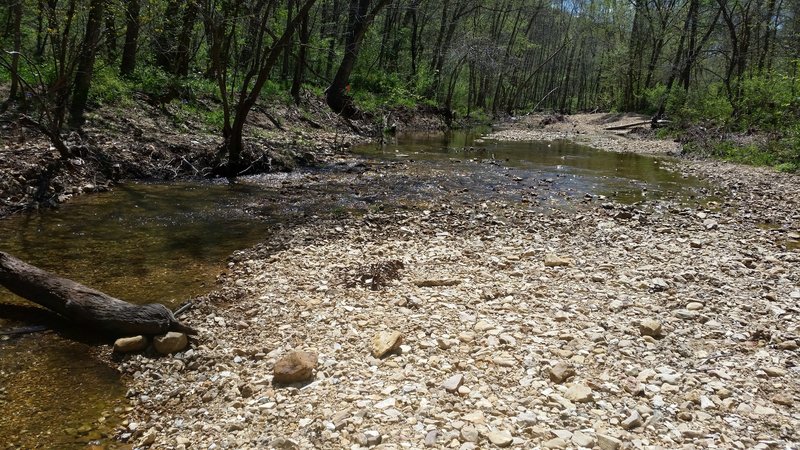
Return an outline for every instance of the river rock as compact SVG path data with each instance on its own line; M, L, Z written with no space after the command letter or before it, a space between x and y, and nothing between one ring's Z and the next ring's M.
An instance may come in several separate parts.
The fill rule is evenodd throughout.
M188 339L186 334L178 332L168 332L167 334L155 337L153 340L154 347L157 352L164 355L180 352L186 348L188 344Z
M373 337L371 351L372 355L376 358L381 358L388 354L397 350L402 343L402 334L397 331L383 331Z
M661 336L663 331L661 323L657 320L653 319L645 319L640 322L639 327L640 334L643 336L657 337Z
M767 367L762 369L768 377L780 377L784 376L787 372L787 371L781 368L777 367Z
M313 376L313 372L317 366L318 358L316 353L297 351L292 351L277 361L273 370L273 381L277 383L291 383L309 381Z
M144 351L148 345L148 339L141 335L137 336L121 338L116 340L113 347L113 351L119 353L126 353Z
M556 383L562 383L566 381L577 374L574 368L571 364L564 362L558 362L557 364L549 369L548 372L550 380Z

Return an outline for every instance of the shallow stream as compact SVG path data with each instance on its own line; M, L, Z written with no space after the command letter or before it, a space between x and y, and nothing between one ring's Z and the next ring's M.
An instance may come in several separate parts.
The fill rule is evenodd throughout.
M602 195L625 203L660 197L691 205L708 201L708 188L698 181L664 169L662 160L637 155L603 152L567 143L505 143L480 140L480 132L405 134L385 146L367 145L354 150L367 161L363 164L326 168L289 175L268 175L248 178L233 186L218 184L129 184L116 187L113 192L80 197L55 210L38 211L0 221L0 248L26 261L128 301L143 303L158 301L174 307L188 299L212 290L216 275L224 270L226 258L234 251L265 240L290 216L313 220L314 216L367 209L378 205L436 199L474 201L490 198L525 201L557 208L565 198ZM94 445L118 447L111 438L126 412L125 386L116 371L93 356L97 343L67 331L49 331L0 337L0 448L83 448ZM0 289L0 333L26 326L49 323L33 305Z

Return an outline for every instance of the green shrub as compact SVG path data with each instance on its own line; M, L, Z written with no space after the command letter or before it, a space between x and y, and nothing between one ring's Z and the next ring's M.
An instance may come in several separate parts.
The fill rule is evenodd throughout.
M132 92L130 83L120 78L115 70L108 66L94 69L89 95L90 101L96 104L105 105L117 105L124 106L130 104Z

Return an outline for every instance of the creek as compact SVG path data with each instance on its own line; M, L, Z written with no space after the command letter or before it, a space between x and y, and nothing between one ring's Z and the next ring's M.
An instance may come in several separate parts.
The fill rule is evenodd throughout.
M481 139L479 131L402 135L385 145L366 145L353 149L362 161L294 173L247 177L235 185L204 183L160 184L124 184L107 193L80 197L57 209L31 212L0 221L0 248L26 261L119 298L137 303L162 302L172 308L193 297L210 292L230 253L269 239L272 233L298 220L313 220L316 216L402 205L409 207L428 201L472 203L488 198L519 202L546 209L563 207L565 199L602 196L627 204L656 198L694 206L710 201L709 187L699 181L665 169L665 160L638 155L604 152L564 142L495 142ZM0 332L40 324L56 329L38 333L0 336L0 443L0 448L85 448L89 446L124 447L112 439L126 413L125 384L111 364L96 357L98 341L61 325L42 310L0 288Z

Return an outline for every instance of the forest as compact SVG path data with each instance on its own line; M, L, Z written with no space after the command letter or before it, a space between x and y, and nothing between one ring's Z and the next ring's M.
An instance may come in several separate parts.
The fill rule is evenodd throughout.
M607 0L599 1L483 0L232 0L172 1L55 0L39 1L9 0L0 11L3 79L6 117L47 135L62 152L65 131L82 127L84 112L105 104L122 104L136 94L160 103L177 102L200 112L219 133L232 166L237 166L247 116L257 101L299 103L303 92L325 99L333 111L348 117L401 107L435 107L447 112L448 120L482 122L539 111L574 112L638 112L670 120L670 128L661 132L686 140L685 150L794 171L800 158L800 4L793 0ZM758 133L759 139L740 138Z
M800 0L5 0L0 12L0 447L75 449L496 449L771 449L800 447Z

